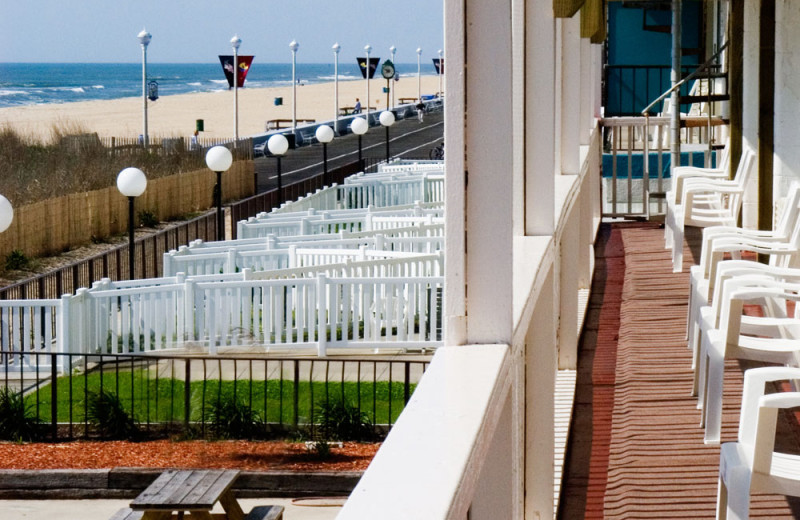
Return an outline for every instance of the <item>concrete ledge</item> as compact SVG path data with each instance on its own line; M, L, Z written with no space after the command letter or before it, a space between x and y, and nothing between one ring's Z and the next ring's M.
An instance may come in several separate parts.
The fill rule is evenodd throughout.
M77 499L134 498L154 480L165 469L141 468L113 468L101 470L0 470L0 498L5 499ZM242 472L233 488L237 497L245 498L267 497L348 496L361 477L362 472L297 472L265 471L261 472Z

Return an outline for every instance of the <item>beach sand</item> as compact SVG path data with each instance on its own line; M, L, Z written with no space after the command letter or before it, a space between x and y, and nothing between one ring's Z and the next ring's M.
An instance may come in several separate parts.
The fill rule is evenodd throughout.
M7 126L24 135L32 135L47 139L51 136L54 127L97 133L101 137L136 138L142 131L142 98L134 98L0 108L0 127ZM224 91L164 96L153 102L148 101L148 132L151 137L166 137L189 136L194 132L196 119L204 119L204 132L200 133L201 138L229 138L233 136L233 91ZM246 137L265 132L266 121L276 119L292 119L292 90L291 86L253 89L243 88L239 90L239 136ZM334 82L296 86L297 119L332 120L335 112ZM366 88L364 79L338 82L339 107L353 106L357 97L366 108ZM417 98L417 76L405 76L394 82L396 103L400 104L400 98ZM380 78L370 81L370 106L383 111L387 106L387 96L383 91L387 81ZM422 95L434 94L438 91L439 77L434 75L421 77ZM283 97L282 106L274 106L275 97Z

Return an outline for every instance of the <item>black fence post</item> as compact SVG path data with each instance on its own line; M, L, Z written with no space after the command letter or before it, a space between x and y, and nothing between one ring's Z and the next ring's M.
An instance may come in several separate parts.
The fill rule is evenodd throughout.
M51 357L51 432L52 440L56 442L58 435L58 428L57 430L58 423L57 419L58 407L57 405L58 401L57 376L57 365L58 355L52 352Z
M408 403L410 396L410 363L406 361L404 368L404 404Z
M191 391L191 359L185 359L185 372L184 395L184 426L185 434L188 435L189 431L190 413L191 409L190 405Z
M294 360L294 375L293 410L293 424L296 429L298 427L299 417L299 360Z

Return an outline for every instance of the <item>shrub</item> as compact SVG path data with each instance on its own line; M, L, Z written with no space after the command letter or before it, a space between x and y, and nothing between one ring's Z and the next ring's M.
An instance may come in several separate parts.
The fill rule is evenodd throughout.
M32 441L37 437L39 421L35 416L30 405L26 405L24 398L21 393L15 392L7 387L0 388L0 439L15 441Z
M15 249L6 256L5 266L6 270L19 270L26 269L30 264L30 260L21 249Z
M334 398L318 405L314 414L314 423L320 436L325 439L345 441L362 441L371 439L373 435L373 427L366 413L362 412L355 406L347 401L340 398Z
M207 414L212 424L211 429L215 437L225 439L250 439L264 436L266 424L258 413L232 395L224 392L219 400L213 401L208 405Z
M117 395L101 389L97 392L90 392L86 406L87 421L94 426L102 437L109 439L121 439L136 440L140 434L139 428L131 415L125 410L121 401Z
M140 225L144 227L154 228L157 227L160 222L159 220L153 212L148 210L143 210L138 212L138 217Z
M321 460L326 460L330 458L332 454L331 449L330 443L324 440L320 440L313 443L314 452L317 458Z

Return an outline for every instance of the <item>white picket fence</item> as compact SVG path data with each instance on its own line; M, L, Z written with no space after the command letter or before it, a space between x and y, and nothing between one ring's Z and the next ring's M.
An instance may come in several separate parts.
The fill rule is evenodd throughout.
M335 184L318 190L292 202L288 202L273 210L272 214L284 214L305 211L312 209L321 210L360 208L365 208L370 205L377 207L408 205L417 202L444 202L444 177L439 167L432 167L428 169L420 167L416 172L389 171L385 173L359 174L347 178L344 185Z
M442 195L443 175L394 172L360 176L334 190L322 190L290 211L286 208L239 223L239 241L197 242L165 254L163 278L115 282L105 279L56 300L0 301L0 350L8 352L0 358L0 371L69 370L67 357L59 357L59 367L50 365L55 353L142 353L199 346L212 355L222 346L311 349L324 356L329 349L360 348L425 349L441 345L444 228ZM300 207L333 196L338 202L327 210ZM363 204L362 209L334 209L353 204Z
M247 268L257 271L263 271L330 264L370 259L412 257L420 253L413 251L399 251L368 248L363 245L357 249L333 248L301 248L293 245L285 249L263 250L241 249L231 248L225 251L206 252L201 249L183 248L176 252L172 252L164 254L164 276L173 276L180 272L191 276L205 274L209 275L219 273L234 273ZM428 247L422 252L430 253L441 249L441 237L434 237L435 243L417 242Z
M387 217L370 214L346 217L330 218L304 217L292 220L272 219L250 219L237 223L237 236L242 239L265 237L269 235L281 236L335 234L341 232L373 231L405 227L416 224L422 224L427 225L443 223L443 217L425 216L408 216L404 217L396 216Z
M340 204L345 208L362 208L368 205L381 206L390 206L410 204L415 201L432 202L442 202L444 198L444 175L424 174L420 178L388 180L374 179L368 179L366 175L364 180L348 182L338 187Z
M139 353L191 346L204 347L210 355L216 354L219 346L260 346L267 350L277 347L312 348L323 357L329 348L430 348L441 345L441 301L443 277L361 278L329 278L322 273L313 278L198 282L188 279L183 283L94 291L82 288L70 303L71 324L72 352L93 353Z
M392 173L415 172L435 172L444 173L444 161L440 160L416 160L412 161L406 160L396 160L389 163L380 163L377 168L378 173Z

